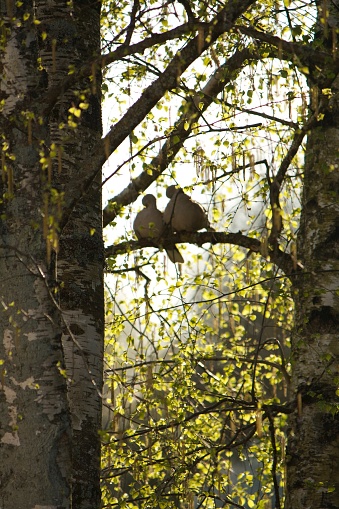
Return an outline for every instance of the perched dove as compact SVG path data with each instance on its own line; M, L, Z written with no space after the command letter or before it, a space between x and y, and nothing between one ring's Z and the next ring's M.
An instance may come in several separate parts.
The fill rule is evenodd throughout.
M142 203L146 207L136 215L133 225L133 228L138 239L147 238L157 239L163 233L165 225L164 226L163 215L161 211L157 209L155 196L151 194L148 194L143 197ZM176 246L165 248L169 259L174 263L183 263L184 260Z
M184 193L181 189L172 185L167 188L166 193L167 196L170 200L167 205L164 212L163 217L165 223L171 226L172 230L177 232L186 231L195 232L205 228L210 231L215 231L210 225L206 212L197 202L192 201L190 197Z

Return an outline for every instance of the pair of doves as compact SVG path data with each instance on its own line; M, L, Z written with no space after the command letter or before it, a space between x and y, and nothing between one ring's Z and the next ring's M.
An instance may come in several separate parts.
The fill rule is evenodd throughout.
M157 207L155 195L149 194L145 195L142 201L145 208L136 215L133 226L136 235L139 240L142 238L158 239L168 226L172 232L180 232L184 231L191 232L196 232L204 228L211 231L215 231L211 227L206 212L199 204L195 202L179 188L172 185L166 189L166 196L170 199L163 214ZM169 258L173 263L183 263L184 259L175 245L170 248L165 246L166 251Z

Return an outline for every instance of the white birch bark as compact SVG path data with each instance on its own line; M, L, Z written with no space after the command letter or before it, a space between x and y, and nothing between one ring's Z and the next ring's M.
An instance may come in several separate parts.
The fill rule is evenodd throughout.
M11 23L2 5L1 15L5 18L8 35L1 57L3 65L1 81L1 97L4 101L4 109L1 115L2 149L1 210L0 233L0 351L1 367L0 397L1 445L0 478L0 506L6 508L62 507L66 509L70 507L71 479L71 424L67 399L66 380L62 373L63 359L61 344L62 331L59 310L55 303L53 290L55 278L54 263L47 260L46 247L42 226L43 194L38 139L49 140L47 125L36 126L33 138L30 138L28 125L24 122L22 112L29 101L38 91L41 74L36 65L38 55L36 29L32 22L27 22L24 28ZM32 2L26 2L21 9L14 10L13 15L20 19L27 11L33 18Z

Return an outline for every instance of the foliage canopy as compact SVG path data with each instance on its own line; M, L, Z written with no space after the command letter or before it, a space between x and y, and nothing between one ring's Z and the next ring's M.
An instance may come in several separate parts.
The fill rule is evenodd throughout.
M317 17L314 2L244 2L215 3L182 1L133 5L105 10L107 51L116 52L129 41L127 55L106 74L108 111L114 98L112 124L132 110L141 88L144 101L162 85L166 88L161 98L129 135L129 141L105 170L109 200L103 216L114 228L107 233L108 246L107 307L107 407L103 478L107 505L132 507L272 507L281 507L283 495L286 416L292 409L290 391L289 342L293 320L293 306L290 278L298 270L296 239L300 210L304 137L313 119L308 116L309 89L305 78L309 73L309 47ZM217 233L176 234L175 239L199 245L179 245L186 262L182 267L169 266L153 242L131 241L132 221L139 207L119 208L133 202L139 193L150 186L163 209L166 203L165 188L172 183L178 184L205 206ZM234 26L229 20L236 10L238 17ZM123 188L119 194L113 180ZM174 73L175 85L168 84Z

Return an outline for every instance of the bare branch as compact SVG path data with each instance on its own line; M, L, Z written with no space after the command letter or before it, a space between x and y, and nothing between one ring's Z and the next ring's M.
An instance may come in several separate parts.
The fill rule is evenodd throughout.
M275 122L280 123L289 127L296 129L299 127L298 124L292 121L284 119L259 111L257 111L254 109L239 107L225 101L224 104L227 106L234 108L238 111L252 115L259 116L266 119L271 120Z
M177 1L183 5L187 15L188 20L191 21L195 21L195 17L190 5L189 1L187 0L179 0Z
M136 16L137 13L140 8L140 5L139 0L134 0L131 14L130 18L130 22L126 30L126 33L125 46L130 45L130 42L135 28Z
M266 168L268 168L268 163L266 159L262 159L264 160L260 160L242 165L238 166L230 171L226 171L221 174L210 179L204 181L203 183L204 185L215 182L229 176L236 175L247 168L251 168L257 165L261 165L261 164L265 165Z

